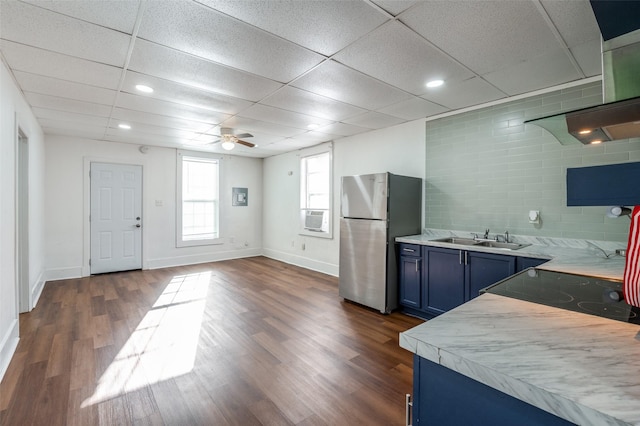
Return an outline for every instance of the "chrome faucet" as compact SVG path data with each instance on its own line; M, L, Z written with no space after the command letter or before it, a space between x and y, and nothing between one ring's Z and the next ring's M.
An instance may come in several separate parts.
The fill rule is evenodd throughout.
M506 243L509 243L509 232L507 231L505 231L504 235L502 235L496 234L496 242L500 242L500 238L501 239Z
M485 231L484 235L484 239L488 239L489 237L489 230L488 227Z

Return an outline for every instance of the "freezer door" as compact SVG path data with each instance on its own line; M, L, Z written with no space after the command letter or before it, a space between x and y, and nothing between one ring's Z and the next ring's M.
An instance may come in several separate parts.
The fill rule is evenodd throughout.
M387 250L386 239L386 222L378 220L341 219L340 226L339 294L343 298L378 310L387 314L386 255Z
M341 209L341 217L348 218L379 219L383 220L387 219L387 201L388 173L373 174L352 176L342 176Z

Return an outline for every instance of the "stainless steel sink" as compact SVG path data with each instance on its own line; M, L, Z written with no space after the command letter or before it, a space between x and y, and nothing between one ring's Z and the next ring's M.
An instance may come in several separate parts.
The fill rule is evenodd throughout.
M434 239L433 241L449 243L453 244L466 245L477 245L481 242L471 238L451 237L445 237L447 238Z
M531 244L508 243L504 242L490 241L482 241L476 245L494 248L504 249L511 250L516 250L530 245Z

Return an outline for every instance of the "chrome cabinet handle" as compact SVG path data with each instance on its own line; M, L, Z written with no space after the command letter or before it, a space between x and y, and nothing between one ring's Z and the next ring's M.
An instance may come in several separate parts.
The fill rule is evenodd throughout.
M418 259L416 259L415 262L415 272L418 272L419 271L418 264Z
M404 248L403 247L403 251L410 252L412 253L416 251L414 249Z
M411 426L411 418L413 403L411 400L411 394L406 394L406 410L405 425L407 426Z

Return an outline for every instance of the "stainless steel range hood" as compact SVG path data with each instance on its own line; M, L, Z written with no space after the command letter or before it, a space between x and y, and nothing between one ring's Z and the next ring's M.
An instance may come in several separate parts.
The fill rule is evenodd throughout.
M554 135L562 145L582 143L588 144L640 137L640 28L621 35L606 39L605 34L609 34L611 28L605 28L606 25L614 25L620 15L634 13L625 8L615 12L616 16L601 16L592 1L597 20L605 39L602 43L603 83L603 104L592 107L527 121L525 123L534 124L544 128ZM629 2L607 2L611 4L616 4L623 8Z

